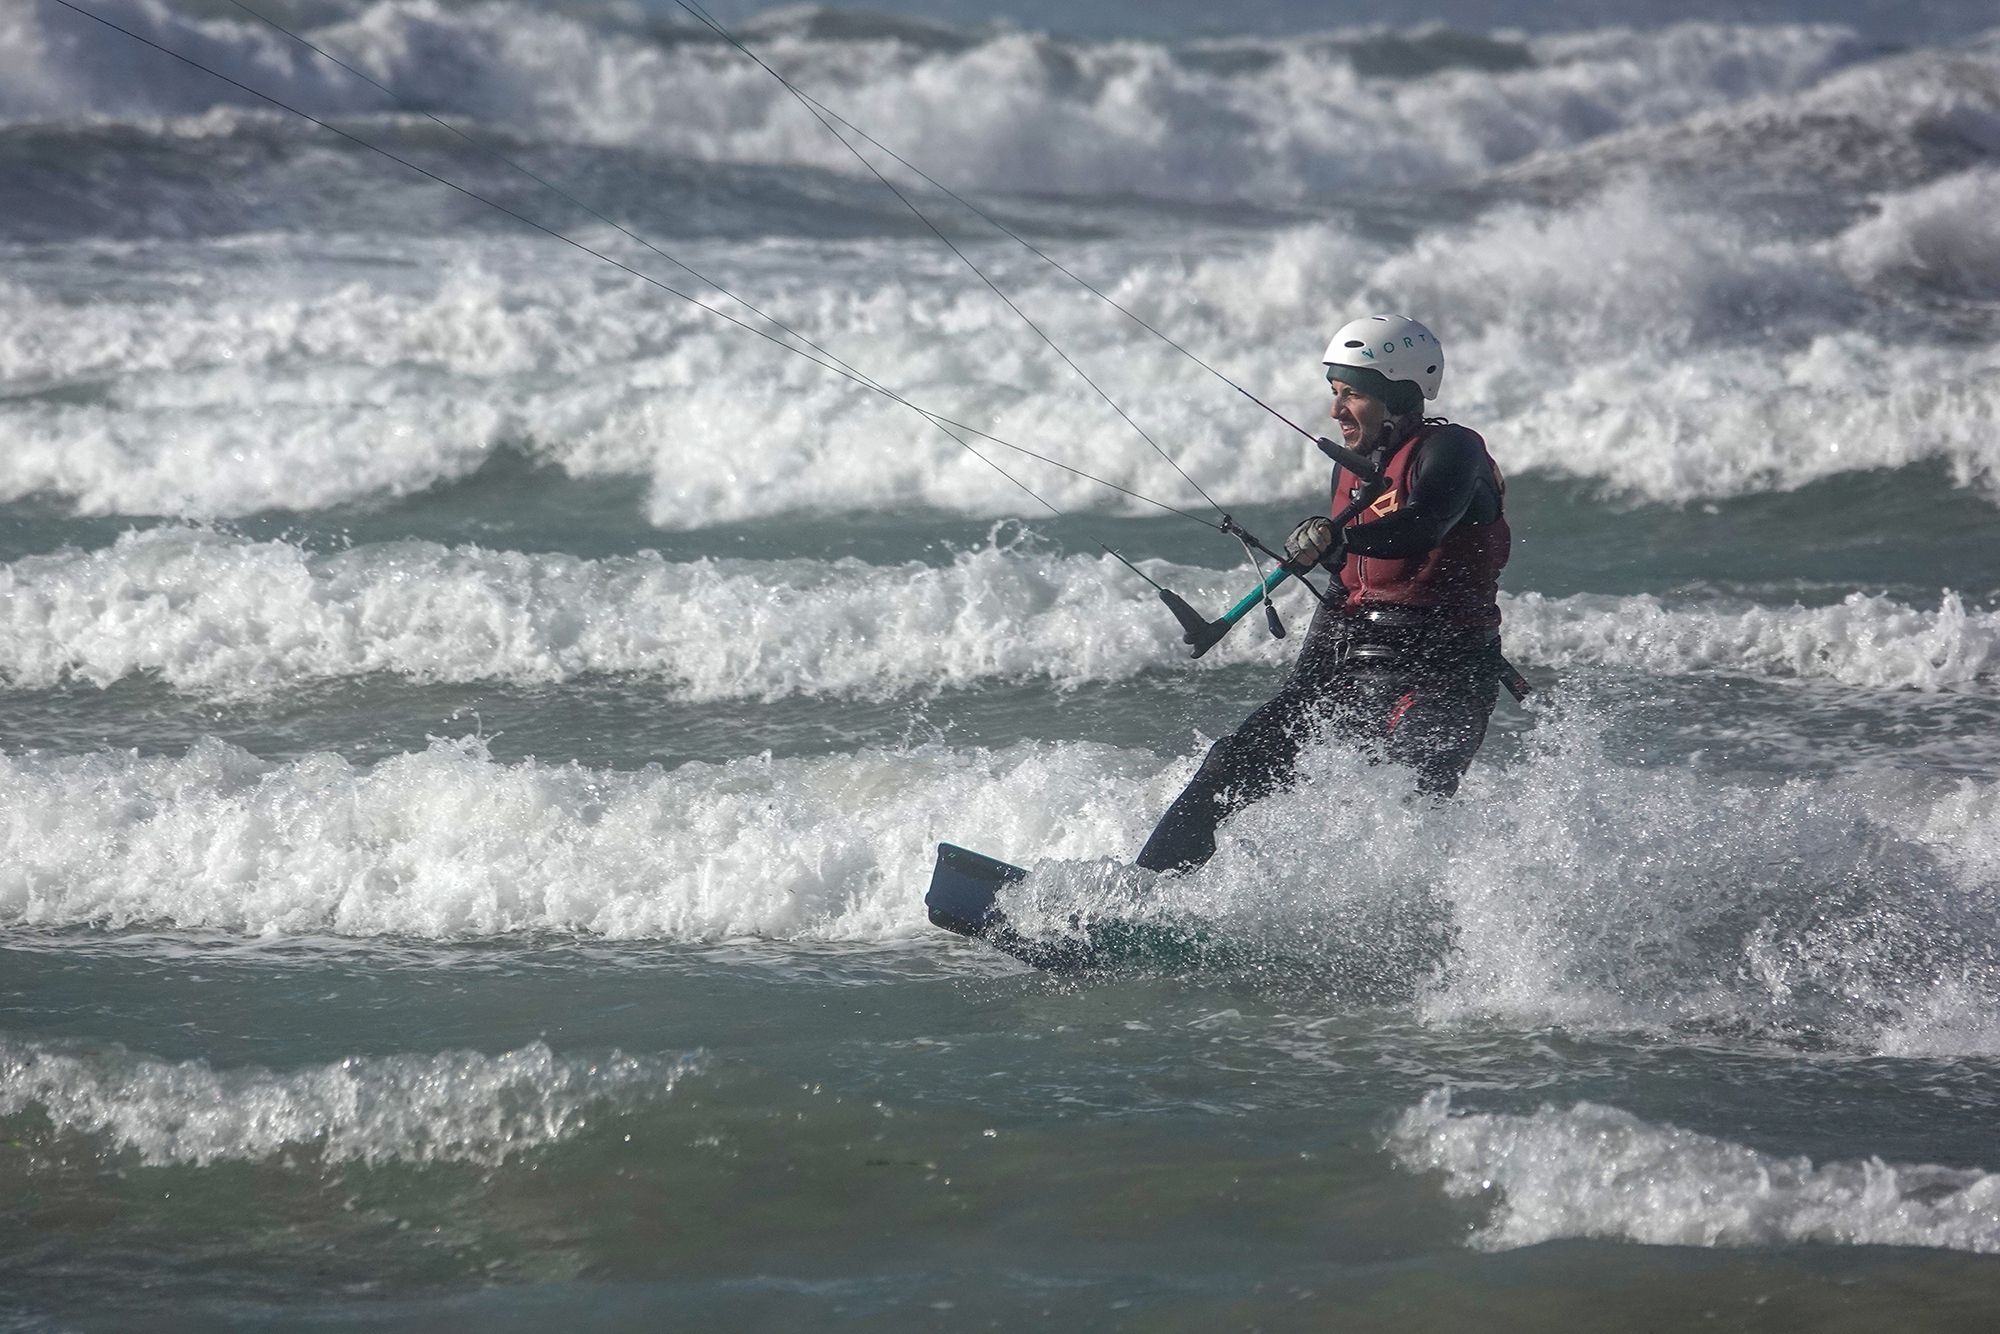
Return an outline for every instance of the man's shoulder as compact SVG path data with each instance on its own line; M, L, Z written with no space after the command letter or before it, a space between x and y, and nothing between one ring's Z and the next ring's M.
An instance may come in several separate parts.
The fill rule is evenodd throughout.
M1454 460L1469 466L1475 461L1486 456L1487 451L1483 437L1470 428L1455 422L1437 420L1425 423L1421 433L1418 454L1420 459L1433 461Z
M1470 446L1484 451L1485 446L1484 438L1477 432L1462 424L1442 419L1433 419L1425 422L1420 436L1425 445L1437 444L1448 448Z

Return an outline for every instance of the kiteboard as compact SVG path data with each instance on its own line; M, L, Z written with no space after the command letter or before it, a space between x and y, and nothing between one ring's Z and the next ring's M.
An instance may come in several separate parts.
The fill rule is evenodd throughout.
M1009 918L999 901L1006 890L1030 876L1028 869L949 843L941 842L925 904L932 924L981 943L1047 973L1072 977L1090 974L1191 975L1328 985L1368 1003L1404 1003L1437 968L1454 940L1448 912L1442 905L1418 906L1400 916L1398 929L1330 933L1305 940L1263 941L1234 934L1208 918L1146 902L1151 881L1134 881L1131 901L1080 908L1050 924L1025 928Z

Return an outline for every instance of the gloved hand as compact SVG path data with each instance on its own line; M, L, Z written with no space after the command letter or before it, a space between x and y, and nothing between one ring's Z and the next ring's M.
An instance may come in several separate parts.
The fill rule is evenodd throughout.
M1330 562L1341 550L1341 536L1328 517L1314 516L1300 522L1286 539L1285 546L1289 564L1300 570L1309 569L1315 565Z

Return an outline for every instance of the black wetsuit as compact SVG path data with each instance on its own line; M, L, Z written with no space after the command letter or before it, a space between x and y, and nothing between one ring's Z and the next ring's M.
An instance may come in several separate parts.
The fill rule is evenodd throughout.
M1186 869L1203 863L1214 853L1216 828L1224 818L1290 782L1301 746L1322 731L1348 738L1376 760L1413 768L1420 792L1451 796L1483 739L1497 695L1500 664L1497 632L1457 625L1413 607L1345 608L1343 586L1335 579L1329 603L1316 612L1297 660L1281 690L1230 735L1215 743L1195 777L1162 817L1136 862L1152 870ZM1345 553L1392 558L1414 557L1436 546L1459 523L1494 523L1502 513L1500 488L1478 440L1468 432L1441 431L1421 441L1411 464L1410 494L1402 509L1384 518L1345 529Z

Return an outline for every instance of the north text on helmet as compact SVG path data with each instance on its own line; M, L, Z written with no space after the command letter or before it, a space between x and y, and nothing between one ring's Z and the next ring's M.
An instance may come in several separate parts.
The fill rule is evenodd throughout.
M1423 335L1417 338L1405 337L1400 341L1403 348L1413 349L1420 342L1427 344L1432 344L1436 341L1428 335ZM1380 348L1381 353L1387 354L1395 352L1398 346L1396 341L1392 340L1382 344ZM1372 348L1364 348L1362 354L1365 358L1372 359L1376 356L1376 350Z

